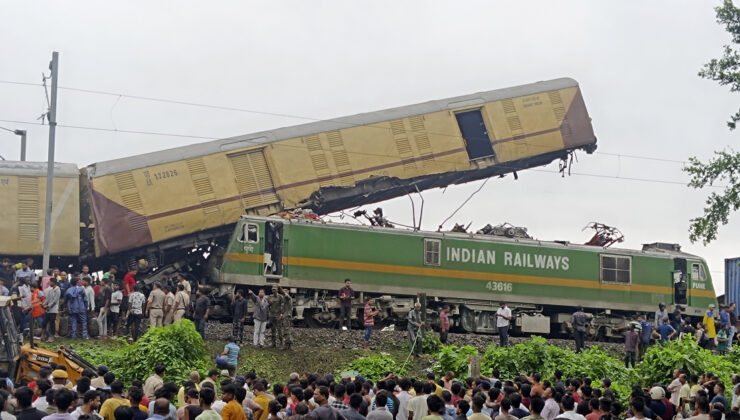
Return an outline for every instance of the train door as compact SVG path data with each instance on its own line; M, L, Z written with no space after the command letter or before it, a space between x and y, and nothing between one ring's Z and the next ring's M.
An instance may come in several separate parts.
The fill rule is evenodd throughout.
M494 153L491 141L486 127L481 114L481 109L457 113L456 116L459 126L461 132L466 144L466 149L470 159L473 160L485 157L493 157Z
M282 262L283 250L283 223L281 222L269 221L265 223L264 261L264 275L267 277L281 277L283 274L283 266Z
M673 283L674 287L674 304L687 305L687 262L685 259L675 258L674 262Z

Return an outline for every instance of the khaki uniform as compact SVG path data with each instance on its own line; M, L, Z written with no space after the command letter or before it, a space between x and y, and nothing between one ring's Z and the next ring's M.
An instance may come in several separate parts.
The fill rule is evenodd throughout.
M183 318L186 312L186 310L190 304L190 295L185 291L178 291L175 297L174 322Z
M151 302L151 306L149 308L149 319L151 327L155 327L162 326L163 318L163 311L165 299L165 293L160 289L155 289L149 294L148 302Z
M165 295L164 309L169 309L163 320L163 325L171 325L173 321L174 314L175 308L175 295L170 292Z
M293 304L292 299L289 294L284 294L283 299L283 339L286 348L290 349L292 342L292 335L291 337L292 326Z
M278 294L273 294L268 297L270 318L271 326L272 346L276 347L279 341L281 348L283 345L283 322L281 318L283 311L283 296Z

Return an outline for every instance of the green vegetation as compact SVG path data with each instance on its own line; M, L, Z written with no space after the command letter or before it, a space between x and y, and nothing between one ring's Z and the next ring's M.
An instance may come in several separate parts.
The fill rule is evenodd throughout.
M180 383L186 379L190 371L196 370L202 373L208 370L211 364L202 340L191 321L183 319L168 327L150 328L136 343L128 344L122 339L105 343L105 347L96 345L79 347L71 346L77 352L95 365L104 364L116 373L118 379L129 385L133 379L144 379L152 374L153 369L156 365L161 364L167 367L165 380Z
M691 157L688 164L684 169L691 177L689 186L698 189L713 185L718 181L728 184L721 193L712 192L705 202L704 215L691 219L689 231L691 242L701 240L705 245L717 238L719 226L727 224L729 215L740 208L740 153L730 150L715 152L715 157L705 164L695 157ZM723 4L715 8L717 21L731 36L731 43L723 47L722 58L710 60L699 73L700 77L712 80L723 86L729 86L731 92L740 92L740 53L737 48L740 43L740 9L734 6L732 0L723 0ZM730 130L734 130L740 118L740 110L733 115L727 123Z
M478 351L473 346L467 346L459 347L455 345L450 345L442 348L436 353L435 357L436 361L432 368L435 375L442 376L450 371L454 372L456 377L466 377L468 373L468 358L471 356L478 356Z
M551 378L556 370L562 370L564 378L589 377L595 380L608 377L612 380L612 387L624 404L633 385L650 386L654 383L670 383L674 369L682 369L689 374L712 372L718 375L725 384L729 384L731 375L740 370L740 346L726 356L714 355L709 351L698 346L696 342L689 337L682 340L674 340L662 345L651 346L644 356L643 361L633 369L625 368L624 363L620 356L614 356L595 346L579 353L548 344L544 338L535 336L529 341L505 348L491 344L482 357L481 366L482 372L490 372L492 368L499 369L502 378L512 378L522 374L526 375L537 371L544 378ZM466 377L468 357L478 353L473 347L446 346L435 355L434 373L442 374L449 370L454 371L457 377Z
M360 357L352 361L346 366L335 374L338 376L353 376L359 374L365 378L375 382L385 377L388 372L392 372L399 376L403 376L408 373L402 361L400 364L386 353L379 353Z

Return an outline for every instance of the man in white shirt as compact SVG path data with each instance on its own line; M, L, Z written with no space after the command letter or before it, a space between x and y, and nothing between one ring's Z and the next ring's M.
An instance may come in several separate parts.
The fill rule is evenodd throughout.
M511 317L511 310L507 306L505 302L500 302L500 307L496 313L496 323L500 338L500 347L508 347L508 331L510 323Z
M115 338L118 334L120 322L119 323L120 309L121 303L123 299L123 294L118 283L113 281L113 292L111 295L110 308L110 312L107 320L109 325L109 329L113 331L113 338Z
M553 396L553 390L551 386L545 389L543 397L545 398L545 405L540 415L546 420L553 420L559 415L560 409L559 405L555 400Z
M404 378L400 380L399 385L402 391L398 394L396 396L399 401L399 408L397 413L396 420L408 420L407 409L407 405L409 401L412 397L408 391L411 387L412 383L408 378Z
M564 412L556 417L572 420L585 420L585 417L583 415L576 413L575 408L575 402L574 398L570 395L566 395L562 397L561 403L563 406Z
M93 288L91 285L91 277L87 276L84 276L81 278L83 285L88 301L88 320L91 315L95 310L95 293Z
M668 390L671 394L670 398L670 402L674 405L674 407L679 405L679 393L682 385L679 379L680 374L683 373L678 369L673 370L673 380L668 386Z

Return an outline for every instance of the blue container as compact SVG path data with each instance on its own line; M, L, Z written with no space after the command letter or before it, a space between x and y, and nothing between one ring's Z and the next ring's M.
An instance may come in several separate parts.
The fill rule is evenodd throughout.
M736 313L740 312L740 257L734 258L725 259L725 304L736 303Z

